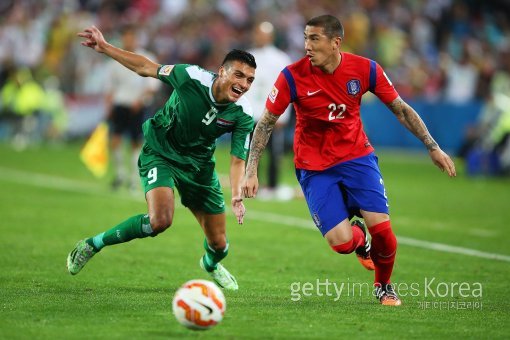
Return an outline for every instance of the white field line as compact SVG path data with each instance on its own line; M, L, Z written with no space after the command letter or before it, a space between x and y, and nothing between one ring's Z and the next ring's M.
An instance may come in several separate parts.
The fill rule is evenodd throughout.
M12 182L27 185L78 193L82 193L113 197L120 199L143 202L144 200L141 194L135 196L127 194L121 195L107 191L102 185L43 174L23 171L0 167L0 181ZM503 261L510 262L510 256L499 254L480 251L473 249L420 240L402 236L397 237L399 244L430 250L470 256ZM246 214L245 218L273 224L295 227L312 230L316 229L311 220L307 219L274 213L253 210L249 209ZM183 208L180 204L176 204L176 208Z

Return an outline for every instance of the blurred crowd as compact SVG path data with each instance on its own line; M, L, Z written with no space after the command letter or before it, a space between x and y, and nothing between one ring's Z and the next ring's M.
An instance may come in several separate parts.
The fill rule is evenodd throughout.
M375 59L384 67L402 97L430 101L445 101L462 104L475 100L490 101L496 91L510 97L510 5L508 1L446 0L315 0L214 0L2 0L0 7L0 117L3 122L13 120L14 132L23 136L24 129L29 129L32 123L19 117L51 117L39 120L39 133L55 137L66 132L65 100L77 96L100 96L104 91L106 58L80 46L75 33L92 24L98 26L110 42L118 45L120 28L127 24L137 24L141 46L155 55L158 62L163 64L184 63L198 64L207 69L216 70L226 51L235 48L249 49L252 45L250 32L257 22L268 21L275 25L276 45L296 60L303 56L303 26L310 17L326 13L339 17L345 28L344 50ZM0 137L5 128L6 124L0 124Z

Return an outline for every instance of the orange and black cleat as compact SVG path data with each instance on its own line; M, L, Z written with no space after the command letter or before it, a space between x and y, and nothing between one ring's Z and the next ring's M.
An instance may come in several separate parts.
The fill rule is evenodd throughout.
M357 227L361 229L365 237L365 241L363 246L358 247L355 251L357 258L363 267L371 271L375 269L375 267L370 255L371 244L366 231L364 223L360 220L354 220L350 223L353 227Z
M375 293L377 299L379 299L379 300L382 305L391 306L399 306L403 303L401 301L394 290L391 284L383 284L385 285L376 284Z

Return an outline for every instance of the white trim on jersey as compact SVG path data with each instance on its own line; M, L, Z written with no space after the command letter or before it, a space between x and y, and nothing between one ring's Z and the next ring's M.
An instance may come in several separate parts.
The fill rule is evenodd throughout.
M184 68L187 72L191 79L197 80L203 85L210 88L212 87L213 79L214 75L211 73L195 65Z
M209 93L210 98L214 104L218 106L222 106L229 105L228 103L224 104L218 103L216 102L212 93L212 87L214 80L217 76L212 73L203 69L196 65L193 65L185 68L190 78L198 81L204 86L208 87ZM244 113L253 118L253 111L252 107L250 103L246 97L241 97L235 104L242 107Z

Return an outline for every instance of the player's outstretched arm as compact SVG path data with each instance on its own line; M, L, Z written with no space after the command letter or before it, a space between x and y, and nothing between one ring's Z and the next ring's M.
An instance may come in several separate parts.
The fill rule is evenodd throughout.
M94 26L85 29L77 34L80 37L85 39L81 43L81 45L91 48L100 53L104 53L129 69L144 77L150 76L151 77L157 78L157 71L159 64L155 63L144 56L118 48L108 43L99 29Z
M241 182L243 178L245 170L245 161L235 156L231 156L230 173L230 180L232 196L232 200L231 203L233 211L236 217L239 224L243 224L243 220L246 210L244 206L243 201L241 189Z
M444 172L446 171L450 177L456 177L456 172L455 165L449 156L444 152L441 149L429 132L425 124L416 111L399 96L393 101L387 105L401 123L419 139L421 140L426 147L433 162L440 170Z
M258 189L258 185L257 170L261 155L267 144L270 136L279 116L271 113L266 108L261 118L255 128L251 143L248 162L246 170L246 174L242 186L242 192L244 197L250 198L256 196Z

